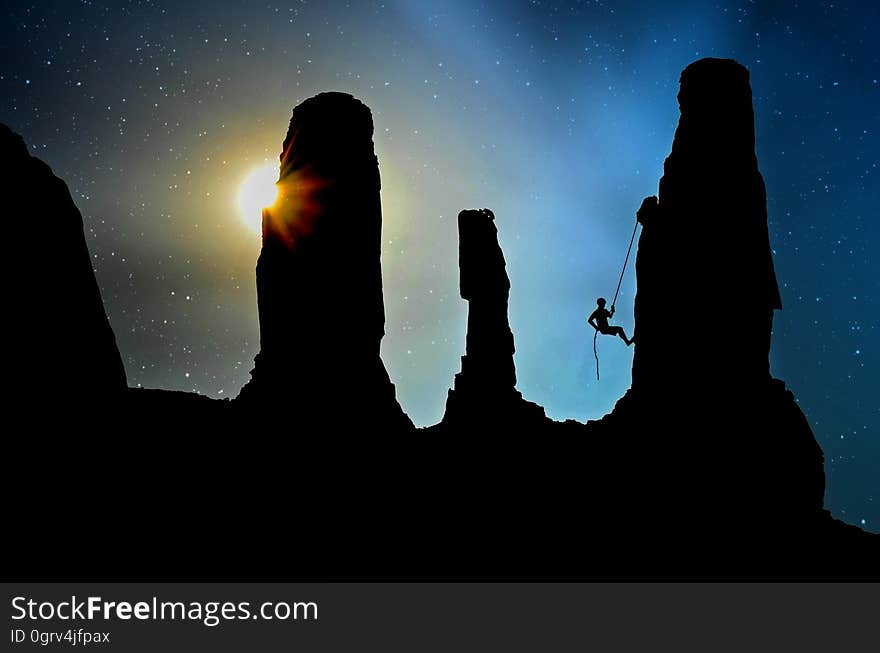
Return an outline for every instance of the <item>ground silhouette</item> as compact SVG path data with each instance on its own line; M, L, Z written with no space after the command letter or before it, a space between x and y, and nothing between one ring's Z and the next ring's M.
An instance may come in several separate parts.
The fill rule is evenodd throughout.
M23 297L13 314L31 316L25 297L42 296L32 337L15 362L21 383L14 388L10 486L27 491L27 501L14 501L7 519L18 528L7 557L16 564L9 575L88 579L501 578L859 578L879 576L880 538L834 519L824 508L824 463L821 449L791 393L769 374L768 354L773 311L781 307L769 245L764 189L754 152L754 127L748 71L731 60L702 59L688 67L681 78L681 118L657 197L646 200L637 214L644 227L638 242L633 384L608 415L592 423L554 422L518 392L507 306L510 285L491 210L464 210L459 216L461 295L468 303L467 345L440 424L415 430L400 409L378 353L384 327L379 250L381 215L370 111L345 93L321 94L297 106L281 152L281 203L264 215L264 242L257 268L261 345L251 380L236 400L217 401L174 391L125 389L118 352L100 302L78 214L63 185L4 127L2 143L3 169L16 171L3 196L17 210L37 191L46 198L45 222L54 237L52 258L22 280ZM683 332L668 317L668 297L687 291L692 312L705 320L700 332ZM56 360L75 367L88 382L67 392L53 391ZM733 312L758 301L760 318L744 324ZM62 328L58 313L90 320L87 327Z

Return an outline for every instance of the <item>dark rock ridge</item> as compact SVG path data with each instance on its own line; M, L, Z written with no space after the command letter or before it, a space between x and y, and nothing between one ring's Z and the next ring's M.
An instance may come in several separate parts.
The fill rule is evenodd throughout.
M680 122L656 200L649 198L638 212L643 226L637 254L636 345L632 387L606 417L586 424L553 422L517 391L507 304L510 287L492 213L464 210L459 217L461 295L468 303L467 346L442 423L415 432L400 408L378 352L384 328L379 246L381 219L370 110L349 95L322 94L296 107L281 158L281 200L264 214L264 241L257 271L262 346L251 379L236 401L213 401L186 393L134 390L97 412L88 438L68 438L69 415L36 412L49 400L36 396L28 425L51 426L52 439L13 438L10 460L39 462L12 466L12 486L29 488L29 502L14 502L7 520L21 526L8 557L29 580L40 574L55 578L286 579L359 577L678 578L880 578L880 537L833 519L825 509L822 452L790 391L769 375L768 355L773 311L781 307L769 245L764 189L754 154L754 123L747 71L733 61L697 61L682 74ZM54 356L119 360L106 337L81 343L52 335L59 321L49 311L89 311L99 333L108 333L76 216L76 229L60 226L45 273L26 278L25 294L43 302L36 327L51 356L41 356L40 343L20 337L38 353L16 359L18 370L38 389L57 369ZM50 174L40 185L3 187L21 215L30 215L22 200L60 183ZM89 292L45 300L65 271L75 271ZM116 365L106 365L93 386L119 387ZM65 524L67 559L55 549L58 522ZM4 162L20 144L3 141ZM70 488L70 503L58 500Z
M460 285L461 296L468 302L466 353L461 359L461 372L455 375L454 388L449 391L443 425L448 428L486 421L497 427L502 423L524 425L524 419L533 426L542 426L546 417L542 408L535 403L525 401L515 387L516 383L514 338L508 322L508 304L510 285L503 253L498 243L494 214L489 209L461 211L458 217Z
M303 423L352 420L396 431L414 428L396 400L394 389L379 354L385 324L380 257L382 222L378 162L374 152L371 110L350 95L334 92L319 94L295 107L282 151L278 202L263 212L263 244L257 266L257 285L261 348L249 381L237 398L243 405L286 406ZM347 409L337 410L342 400Z
M3 199L4 224L9 234L13 260L20 255L22 260L14 268L13 282L9 283L13 310L6 318L10 345L7 350L7 366L15 380L15 391L31 397L44 395L48 388L57 388L53 400L84 409L118 395L126 389L125 369L101 297L84 234L82 217L64 182L55 175L46 163L30 155L23 139L0 123L0 195ZM14 409L24 406L14 400L10 404Z

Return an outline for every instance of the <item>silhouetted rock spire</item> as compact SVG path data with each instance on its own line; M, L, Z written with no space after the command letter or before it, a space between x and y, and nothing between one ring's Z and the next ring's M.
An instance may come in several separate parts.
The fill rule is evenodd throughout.
M721 538L731 528L756 547L765 528L793 531L821 515L824 489L823 454L790 391L769 375L769 351L773 311L782 307L769 241L764 183L757 165L749 72L733 60L703 59L683 70L678 97L681 117L659 187L659 198L646 198L637 215L643 226L638 247L635 310L635 347L632 388L604 422L615 432L638 434L642 454L637 481L653 503L647 512L689 522L675 528L693 527L693 515L699 515L706 534Z
M282 151L278 202L263 212L263 245L256 269L261 346L250 381L238 398L254 402L277 401L306 421L326 419L380 423L393 428L411 428L411 423L401 410L379 353L384 330L384 312L380 258L381 231L380 178L372 141L373 127L370 109L349 94L324 92L295 107Z
M24 248L30 255L16 269L17 277L10 285L13 319L6 320L12 345L7 366L15 377L16 387L29 397L43 396L49 388L58 388L58 401L90 407L91 401L102 401L126 390L126 378L123 363L103 305L84 234L82 217L66 186L43 161L31 156L22 138L0 123L0 195L4 204L5 224L14 247Z
M698 387L738 386L767 379L769 371L768 359L773 310L781 308L768 234L765 186L756 161L754 119L748 70L733 60L703 59L688 66L682 73L678 97L681 115L659 189L659 202L648 197L638 214L643 225L636 263L638 290L635 302L635 350L633 368L633 388L652 392L677 391L681 384L697 382Z
M516 378L513 356L515 352L513 335L508 322L508 303L510 284L502 251L498 243L494 215L489 209L461 211L458 215L460 288L462 298L468 301L466 353L461 359L461 372L456 374L454 388L449 391L444 422L491 419L496 421L517 420L526 417L543 420L545 411L535 404L525 401L515 388Z

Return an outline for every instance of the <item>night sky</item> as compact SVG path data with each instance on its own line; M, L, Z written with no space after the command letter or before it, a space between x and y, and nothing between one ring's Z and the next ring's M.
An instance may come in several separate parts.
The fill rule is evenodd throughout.
M258 345L255 280L259 209L244 220L237 200L245 177L276 163L293 105L322 90L348 91L372 107L383 186L383 266L387 325L382 354L404 408L419 426L438 422L464 347L466 305L458 296L456 215L462 207L493 207L512 284L510 307L520 391L556 418L591 419L606 414L629 385L632 351L611 337L600 343L602 381L596 383L591 330L584 323L598 295L612 296L641 198L655 193L678 117L676 95L681 68L703 56L734 57L752 71L759 164L767 185L771 240L785 307L775 318L771 369L793 389L826 454L829 508L844 520L880 532L880 355L880 284L878 280L880 141L880 11L876 2L435 2L63 2L3 3L0 117L67 182L80 209L103 297L132 385L196 391L214 397L234 397L247 379ZM616 319L631 334L635 274L631 266L621 288ZM673 299L684 308L697 301L683 287ZM690 313L697 328L712 328Z

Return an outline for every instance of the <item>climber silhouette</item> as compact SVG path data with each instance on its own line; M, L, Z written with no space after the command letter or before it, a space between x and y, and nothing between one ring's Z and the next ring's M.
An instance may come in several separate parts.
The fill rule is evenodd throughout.
M618 335L629 347L634 341L627 338L623 328L619 326L609 326L608 319L614 316L614 307L609 311L605 309L606 299L599 297L597 301L598 308L589 316L588 323L601 334L608 335Z

